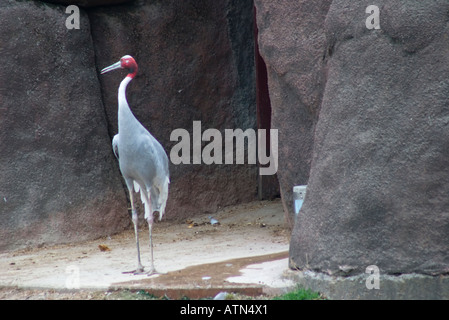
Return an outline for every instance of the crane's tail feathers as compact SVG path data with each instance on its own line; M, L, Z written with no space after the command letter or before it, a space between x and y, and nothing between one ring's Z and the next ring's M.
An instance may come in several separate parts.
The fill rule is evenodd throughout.
M140 193L141 202L144 204L145 210L145 217L146 219L149 215L150 208L149 205L149 199L143 191L142 193L142 189L139 184L135 181L133 181L134 189L134 190L136 193Z
M144 203L145 210L145 214L144 216L146 220L149 216L150 218L150 205L148 201L144 200L144 195L143 197L141 192L141 195L142 203ZM151 221L153 220L152 218ZM152 215L152 212L151 213Z
M144 192L143 190L144 190L138 183L134 181L134 189L136 193L140 193L140 196L142 204L144 204L145 213L144 217L146 220L149 216L150 218L150 199L148 193Z
M152 193L150 190L147 193L143 191L144 189L134 180L134 189L136 193L140 193L141 201L144 205L145 211L145 220L155 211L159 211L159 220L161 220L165 212L166 204L168 197L168 193L169 185L170 181L168 177L167 177L161 187L161 189L158 188L159 193L155 193L153 198L149 198Z
M136 193L139 193L140 189L140 185L135 181L133 181L134 189Z
M166 203L168 198L169 186L170 181L169 177L167 177L162 186L162 190L160 190L160 194L159 199L160 199L160 203L159 220L161 220L164 213L165 213Z

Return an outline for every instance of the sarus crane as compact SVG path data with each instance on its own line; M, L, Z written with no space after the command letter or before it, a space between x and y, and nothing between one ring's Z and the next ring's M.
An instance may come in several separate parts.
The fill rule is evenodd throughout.
M148 224L151 258L151 267L146 273L150 275L157 273L154 266L152 232L155 212L159 212L159 221L164 213L168 196L169 178L169 166L167 154L162 146L145 128L134 116L128 104L126 97L126 87L136 75L138 68L137 64L133 57L125 55L116 63L101 70L101 74L118 69L125 69L129 72L121 82L118 91L118 133L113 137L112 144L113 151L119 162L119 167L129 192L137 251L137 269L129 272L136 274L144 273L144 268L141 263L140 254L138 228L138 219L133 190L140 194L145 210L145 218Z

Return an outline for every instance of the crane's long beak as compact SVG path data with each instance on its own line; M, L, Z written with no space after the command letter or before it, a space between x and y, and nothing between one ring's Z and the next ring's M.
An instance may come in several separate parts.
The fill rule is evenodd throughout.
M101 70L101 74L103 74L113 70L120 69L121 67L121 63L120 61L116 63L114 63L114 64L107 67Z

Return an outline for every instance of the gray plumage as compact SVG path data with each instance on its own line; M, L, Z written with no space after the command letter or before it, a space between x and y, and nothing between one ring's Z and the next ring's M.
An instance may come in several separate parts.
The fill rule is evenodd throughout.
M143 126L135 117L131 111L126 99L126 88L129 83L137 73L137 65L135 60L129 55L122 57L120 61L102 70L101 74L120 68L128 69L130 73L122 81L119 87L118 94L118 133L113 137L112 144L113 151L118 160L121 173L126 183L130 197L132 213L132 220L134 225L138 259L137 268L133 273L143 273L143 267L140 260L140 250L139 245L137 213L134 202L134 197L133 190L141 195L141 200L145 208L145 218L148 222L149 228L151 255L151 266L149 271L150 275L156 272L154 267L153 256L152 229L154 212L159 212L159 221L165 212L166 203L168 198L169 176L169 166L167 154L162 146Z

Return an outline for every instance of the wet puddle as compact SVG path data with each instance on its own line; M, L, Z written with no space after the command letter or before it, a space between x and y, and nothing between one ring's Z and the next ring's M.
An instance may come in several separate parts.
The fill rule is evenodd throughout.
M144 290L151 294L159 297L165 295L173 299L180 299L184 297L195 299L214 296L221 291L225 291L254 296L263 294L264 284L253 284L229 282L225 279L241 275L240 271L249 265L278 260L288 258L288 251L273 254L235 259L214 263L198 265L156 276L149 277L145 279L116 283L111 286L111 289L119 289L127 288L131 290Z

